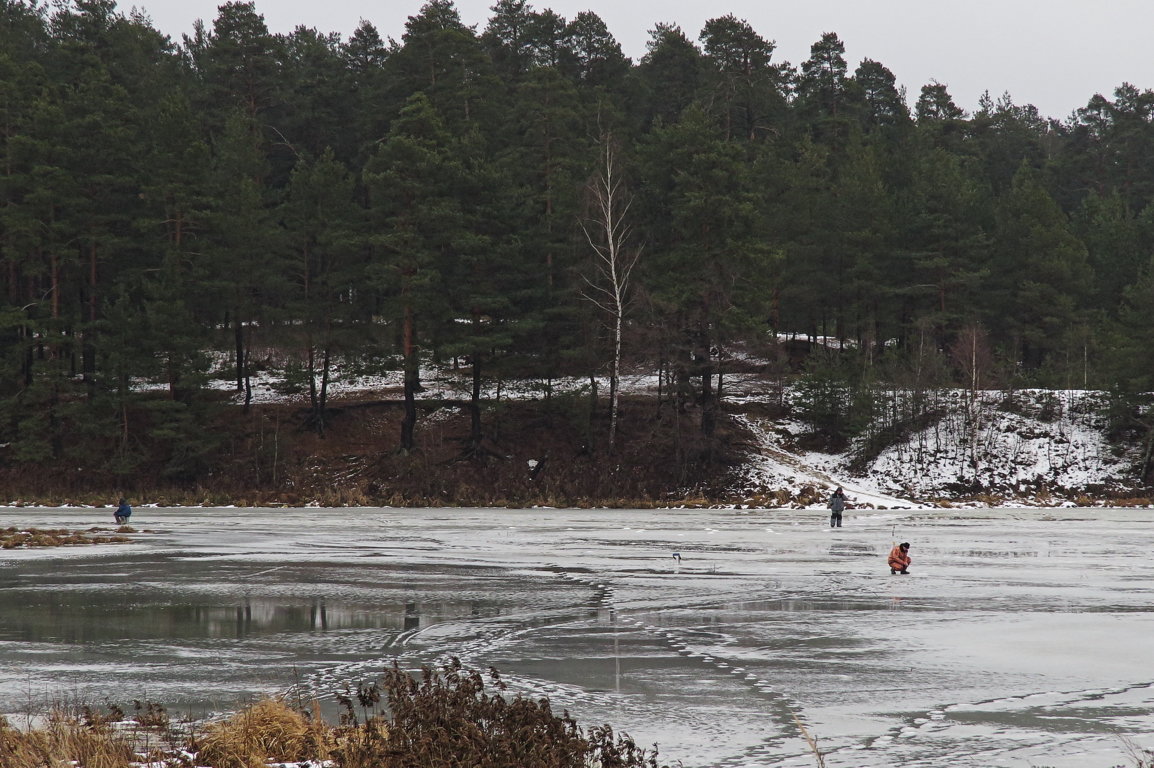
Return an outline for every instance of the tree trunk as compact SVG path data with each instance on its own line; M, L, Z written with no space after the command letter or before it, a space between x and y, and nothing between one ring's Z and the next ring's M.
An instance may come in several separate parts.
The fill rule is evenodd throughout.
M712 368L707 350L705 356L698 358L700 366L702 380L701 393L701 426L702 434L706 437L711 437L714 433L716 425L716 400L712 385Z
M235 311L233 319L234 339L234 351L236 363L236 391L243 391L246 376L245 365L245 354L244 333L239 311Z
M60 303L60 299L62 291L60 266L59 259L54 250L49 254L50 264L50 274L51 316L53 320L57 320L61 317Z
M415 398L419 383L419 363L414 342L414 320L412 306L406 305L404 313L403 330L404 386L404 414L401 426L401 450L409 454L414 448L414 434L417 417Z
M610 387L610 414L609 447L610 451L614 451L619 413L619 381L621 364L623 315L621 311L617 311L614 318L614 352L611 364Z
M472 382L470 402L470 451L473 456L478 456L481 450L482 437L482 428L480 402L481 388L481 359L479 355L475 355L472 360Z
M319 398L318 389L316 383L316 369L315 350L311 330L306 333L306 368L308 380L310 407L313 413L314 418L318 416Z
M94 240L89 247L88 302L88 325L83 331L81 353L82 379L85 384L89 402L96 397L96 323L98 312L98 290L97 247Z
M708 438L713 435L716 424L716 399L713 387L713 371L710 334L708 327L700 321L696 328L696 347L693 352L694 368L695 375L700 375L701 379L700 393L698 398L701 409L701 421L700 425L702 434ZM704 315L708 317L708 310Z
M610 136L604 136L602 140L599 174L589 186L595 214L592 218L595 225L595 233L583 225L587 240L596 257L597 279L586 278L590 290L583 293L584 297L593 303L609 317L608 327L612 336L612 357L609 364L610 376L609 408L610 412L608 443L610 451L614 450L618 426L620 377L622 353L623 326L631 273L639 257L639 251L627 247L631 229L625 220L631 201L625 193L617 166L615 146Z
M322 359L321 381L318 399L318 407L323 424L324 415L327 408L327 392L330 380L331 368L331 346L329 338L327 331L323 350Z

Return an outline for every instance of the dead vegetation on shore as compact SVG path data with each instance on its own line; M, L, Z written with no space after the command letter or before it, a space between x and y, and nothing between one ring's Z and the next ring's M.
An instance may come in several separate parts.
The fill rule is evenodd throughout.
M684 498L720 499L724 494L724 474L740 460L729 447L735 443L732 424L722 422L711 439L703 438L695 413L681 413L671 404L644 397L623 398L617 446L611 451L605 443L606 420L587 398L559 394L548 400L502 402L484 409L484 438L479 446L471 444L469 412L456 405L427 405L417 426L414 450L405 453L398 448L402 412L394 403L378 401L333 403L322 433L309 426L307 409L287 404L254 404L241 428L234 424L228 445L194 476L175 478L160 464L141 464L129 475L119 478L58 463L38 465L34 473L26 466L0 466L0 485L8 489L10 504L102 506L120 496L159 506L378 506L401 507L481 506L650 507L680 503Z
M117 543L124 543L132 540L129 535L137 532L135 528L125 525L117 527L112 533L105 533L106 529L92 528L82 531L63 529L50 529L10 527L0 530L0 548L8 550L27 548L60 547Z
M427 667L416 677L394 666L379 681L338 695L343 710L337 724L323 722L317 705L293 707L282 698L265 699L225 719L205 724L173 723L162 706L137 702L132 716L115 706L104 710L55 708L35 728L19 729L0 717L0 768L41 768L71 764L79 768L139 768L144 765L172 768L264 768L270 765L291 765L301 768L558 768L658 768L656 749L639 748L626 734L616 734L608 724L583 729L566 713L554 715L547 700L508 695L499 674L491 669L486 679L479 672L463 669L456 658L437 671Z

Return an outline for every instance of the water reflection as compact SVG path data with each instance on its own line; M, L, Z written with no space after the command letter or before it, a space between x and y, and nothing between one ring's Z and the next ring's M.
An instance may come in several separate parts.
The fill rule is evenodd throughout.
M173 603L135 598L129 593L106 591L92 592L3 590L0 594L0 640L82 644L114 640L197 639L241 639L287 632L323 632L360 629L414 630L421 626L426 607L419 601L371 606L333 602L325 598L301 599L247 597L237 602L224 598L222 602ZM448 606L438 600L427 609L434 615L491 613L474 604Z

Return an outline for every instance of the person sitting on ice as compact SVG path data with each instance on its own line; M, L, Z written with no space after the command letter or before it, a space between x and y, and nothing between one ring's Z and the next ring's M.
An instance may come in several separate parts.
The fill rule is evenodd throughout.
M912 560L908 553L910 546L909 542L904 542L893 547L889 555L888 561L891 571L891 576L898 573L905 574L909 574L908 568Z

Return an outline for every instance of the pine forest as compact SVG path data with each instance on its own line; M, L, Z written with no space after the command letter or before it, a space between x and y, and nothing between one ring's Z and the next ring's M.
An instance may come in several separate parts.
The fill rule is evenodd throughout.
M655 22L644 56L632 61L593 11L568 19L522 0L496 0L486 25L466 26L451 0L430 0L406 22L401 40L384 39L368 20L346 36L301 26L288 35L270 33L256 3L228 2L176 41L112 0L0 0L0 474L13 493L288 487L304 471L284 464L294 448L310 453L364 415L329 400L342 377L394 374L388 425L368 446L332 448L334 454L378 457L362 467L361 501L496 500L478 477L502 484L501 451L544 431L570 448L553 447L557 499L654 496L659 488L700 486L726 466L736 436L725 397L732 377L754 371L770 394L788 386L817 437L833 449L883 421L894 436L932 417L934 391L1098 390L1112 441L1142 457L1135 478L1148 479L1154 430L1154 92L1125 82L1060 120L991 87L973 113L957 107L946 84L931 82L908 94L882 61L846 61L844 42L832 30L813 43L805 62L780 62L772 40L735 15L719 15L695 31ZM426 388L430 370L449 371L461 381L452 451L430 460L434 404ZM273 370L293 409L270 411L251 397L254 379ZM490 394L514 383L534 385L533 413L520 412ZM660 382L654 402L640 402L621 382L641 370ZM648 446L660 446L666 478L637 476ZM578 468L596 490L570 485Z

